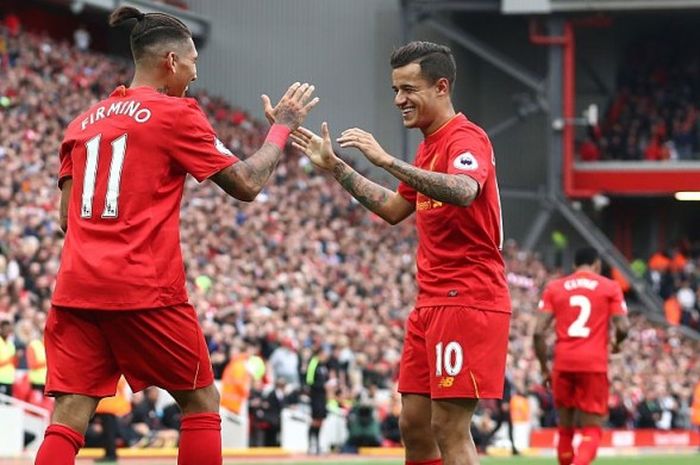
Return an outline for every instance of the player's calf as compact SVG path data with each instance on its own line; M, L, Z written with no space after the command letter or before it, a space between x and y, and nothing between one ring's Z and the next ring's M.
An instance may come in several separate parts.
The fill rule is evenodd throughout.
M558 429L558 435L559 437L557 447L557 454L559 465L571 465L574 459L573 440L575 429L572 427L568 427L560 426Z
M470 431L471 418L478 401L474 399L443 399L432 401L432 417L431 428L441 453L443 465L478 465L479 461L477 452Z
M84 439L82 434L65 425L59 424L52 424L46 429L44 440L37 453L35 461L35 465L73 465L78 452L84 445Z
M584 426L582 429L582 440L575 458L572 465L590 465L596 457L602 434L602 430L600 426Z
M183 413L181 422L178 458L178 465L222 465L221 438L221 419L219 413L220 396L215 386L212 384L206 387L190 391L175 391L171 392Z

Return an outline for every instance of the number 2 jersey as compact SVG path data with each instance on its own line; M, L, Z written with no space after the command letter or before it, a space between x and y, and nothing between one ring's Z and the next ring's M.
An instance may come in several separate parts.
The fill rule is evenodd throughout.
M194 99L166 96L149 87L126 88L120 85L107 99L95 104L69 124L60 149L59 186L70 177L73 181L68 208L68 227L52 302L55 306L104 310L125 310L164 307L186 302L185 276L179 237L180 206L186 177L188 172L200 182L239 160L217 139L214 131Z
M626 315L627 309L620 286L614 281L592 272L579 271L565 277L554 280L546 286L539 304L540 311L554 314L555 321L556 339L554 355L554 370L582 372L607 372L608 356L608 346L610 329L609 324L612 315Z

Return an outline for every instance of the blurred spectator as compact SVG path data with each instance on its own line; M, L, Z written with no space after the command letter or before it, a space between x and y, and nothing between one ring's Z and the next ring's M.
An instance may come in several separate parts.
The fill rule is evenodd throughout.
M242 413L243 406L249 396L252 380L253 379L248 369L247 363L250 356L248 346L245 351L237 352L238 348L231 348L232 353L230 360L223 373L221 387L221 405L225 408L232 412L240 414Z
M91 41L91 36L87 29L82 25L74 31L74 39L75 45L78 50L82 52L87 52L89 49Z
M662 414L662 410L658 400L651 389L647 389L637 407L637 414L636 427L642 429L653 429L657 428L657 424L660 422Z
M4 319L0 321L0 393L11 396L13 392L13 385L15 381L15 358L16 350L11 336L12 332L12 323L8 320Z
M698 380L694 387L692 398L691 421L693 426L700 432L700 380Z
M12 12L10 12L5 15L4 21L4 25L8 32L11 37L15 37L19 36L22 28L20 19L17 15Z
M380 425L377 420L374 407L370 404L360 402L353 407L349 413L347 421L348 427L348 437L346 445L346 450L350 452L356 452L361 447L379 447L381 444L381 438Z
M273 387L264 392L261 406L265 423L263 446L270 447L280 447L281 418L282 410L287 407L298 403L298 399L293 386L287 384L286 378L281 377L276 379Z
M125 378L121 377L118 383L117 390L115 396L102 399L97 406L95 413L95 420L99 422L99 428L93 427L89 429L90 432L88 436L92 435L95 442L105 449L104 461L117 461L117 440L120 435L120 425L121 419L128 415L131 411L131 405L128 398L128 388ZM125 436L122 430L121 437ZM127 436L124 440L129 441Z
M27 347L26 354L27 359L28 377L32 389L39 396L43 398L47 372L46 365L46 354L43 342L43 331L45 324L44 314L40 313L36 315L40 316L41 323L37 323L35 333L31 341Z
M296 351L293 339L289 337L285 337L282 341L282 344L272 352L268 361L269 367L274 380L276 381L282 378L291 390L295 390L301 388L300 379L300 370L299 355Z
M159 389L154 387L149 387L143 391L136 393L132 396L132 426L141 438L135 446L140 447L175 447L178 441L180 421L180 414L177 405L173 402L163 408L158 405Z
M311 423L309 429L309 453L318 455L320 452L320 446L319 435L322 424L327 415L327 403L326 384L328 381L328 370L327 366L328 354L324 348L317 348L310 360L306 371L305 378L311 405Z
M381 422L380 427L381 434L384 439L383 445L391 447L396 447L400 446L402 442L399 424L399 417L401 409L401 403L400 398L396 396L392 396L390 402L388 411Z

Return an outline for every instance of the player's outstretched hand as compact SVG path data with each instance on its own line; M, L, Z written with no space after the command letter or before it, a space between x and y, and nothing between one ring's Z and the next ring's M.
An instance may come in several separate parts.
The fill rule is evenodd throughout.
M373 135L370 133L358 128L352 128L343 131L337 141L342 148L353 147L358 149L364 154L366 158L374 164L381 167L385 167L391 164L393 157L387 153L375 139Z
M321 128L321 136L320 136L301 126L291 134L292 144L293 146L304 153L312 162L316 166L324 170L332 170L339 160L332 148L332 144L327 122L323 122Z
M318 97L311 98L315 89L313 85L296 82L290 86L284 95L277 104L273 107L269 97L265 93L261 96L263 104L263 109L266 117L271 124L282 124L287 126L293 131L297 129L304 121L308 113L319 101Z

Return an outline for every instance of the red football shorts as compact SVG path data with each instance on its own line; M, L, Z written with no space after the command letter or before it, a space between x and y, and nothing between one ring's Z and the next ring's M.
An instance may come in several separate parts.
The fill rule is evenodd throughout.
M584 412L602 415L606 415L608 411L609 384L607 374L603 372L572 372L556 370L552 372L552 384L554 400L557 407L570 408L574 408Z
M509 333L510 314L457 306L418 307L411 312L407 321L399 375L399 392L406 394L428 394L433 399L446 398L502 398Z
M122 311L108 311L73 309L53 307L49 311L46 324L45 339L48 371L46 389L48 396L63 393L81 394L94 397L109 397L115 394L119 376L123 374L133 390L138 391L152 385L171 391L192 390L213 384L213 374L206 344L198 322L195 310L189 303L174 306L154 309Z

